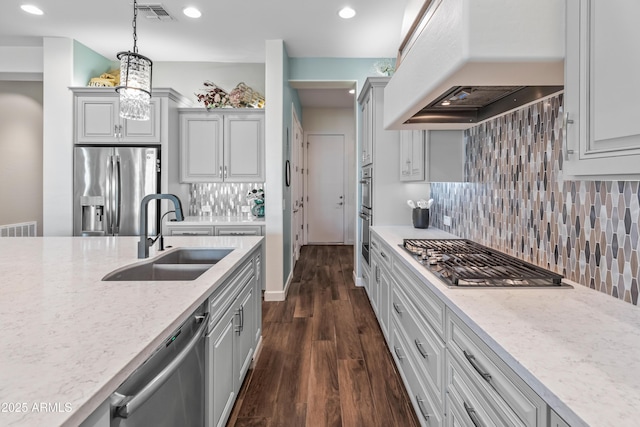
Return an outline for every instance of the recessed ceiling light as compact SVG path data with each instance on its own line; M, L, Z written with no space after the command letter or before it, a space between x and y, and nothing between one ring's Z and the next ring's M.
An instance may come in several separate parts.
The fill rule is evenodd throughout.
M21 9L26 12L31 14L38 15L43 15L43 11L41 9L34 5L24 4L26 5L21 5Z
M350 7L345 7L339 11L338 14L341 18L345 19L349 19L354 17L356 15L356 11Z
M355 94L355 89L350 89L349 92L349 94Z
M194 7L188 7L184 9L183 12L187 17L193 18L197 18L201 17L201 12L197 9Z
M446 106L450 105L451 103L450 101L446 100L442 102L441 105Z

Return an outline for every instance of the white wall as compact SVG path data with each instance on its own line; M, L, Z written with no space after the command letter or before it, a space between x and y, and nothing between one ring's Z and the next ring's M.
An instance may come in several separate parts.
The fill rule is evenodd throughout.
M73 231L72 223L73 153L73 99L72 92L67 88L75 85L73 78L73 40L66 38L43 38L43 61L44 65L43 82L43 104L44 108L43 125L43 234L49 236L71 236Z
M42 82L32 82L0 81L0 198L3 202L0 206L0 225L34 221L38 222L38 234L42 236L42 148L43 144L42 123L43 119Z
M199 105L194 94L202 89L204 81L211 81L229 93L235 88L238 83L243 82L263 95L265 94L265 64L259 63L221 63L199 62L153 62L153 87L170 87L193 101L194 105Z
M312 133L329 134L327 133L341 134L345 134L345 150L344 154L347 168L345 178L346 187L347 191L345 195L346 203L345 215L346 241L347 244L354 244L355 240L356 214L357 201L356 200L356 159L355 155L356 145L356 126L355 105L354 108L303 108L302 115L302 125L305 136Z
M280 301L285 299L286 293L284 289L283 238L283 181L283 117L284 97L283 93L284 83L284 63L285 55L284 44L282 40L266 40L266 64L265 68L266 82L265 97L268 101L265 109L265 148L266 184L265 191L268 195L270 205L265 209L266 247L266 281L264 299L268 301Z

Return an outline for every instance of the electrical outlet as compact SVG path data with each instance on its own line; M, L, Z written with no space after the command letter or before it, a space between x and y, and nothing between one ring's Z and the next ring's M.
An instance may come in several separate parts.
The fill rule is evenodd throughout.
M250 206L241 206L241 212L244 213L249 213L250 211Z
M445 215L443 219L443 222L445 226L451 226L451 217Z
M212 212L212 208L211 205L203 205L201 208L202 213L210 213Z

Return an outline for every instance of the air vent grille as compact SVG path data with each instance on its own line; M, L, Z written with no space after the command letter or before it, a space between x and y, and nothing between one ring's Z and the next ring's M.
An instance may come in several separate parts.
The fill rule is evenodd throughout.
M175 20L167 11L162 4L139 4L137 7L139 12L144 16L149 19L154 19L166 21Z

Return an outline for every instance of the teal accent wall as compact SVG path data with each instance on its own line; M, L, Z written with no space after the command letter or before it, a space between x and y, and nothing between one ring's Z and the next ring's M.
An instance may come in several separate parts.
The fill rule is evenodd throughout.
M367 77L372 76L379 76L374 67L375 63L382 60L386 60L391 61L395 66L395 59L391 58L292 58L289 60L290 72L289 80L337 80L341 81L348 80L353 80L357 81L357 93L359 93Z
M96 77L112 69L119 67L118 61L113 61L108 59L82 44L74 40L73 52L73 80L75 86L86 86L92 77Z
M298 95L296 90L289 85L292 58L289 58L285 47L283 58L283 143L283 168L287 160L291 161L291 140L293 131L292 126L292 112L294 108L297 116L301 121L302 115L302 109ZM284 170L282 179L284 204L283 221L283 276L286 286L286 282L292 270L292 251L291 247L292 243L291 226L292 221L291 212L292 198L291 187L287 187L284 177Z

